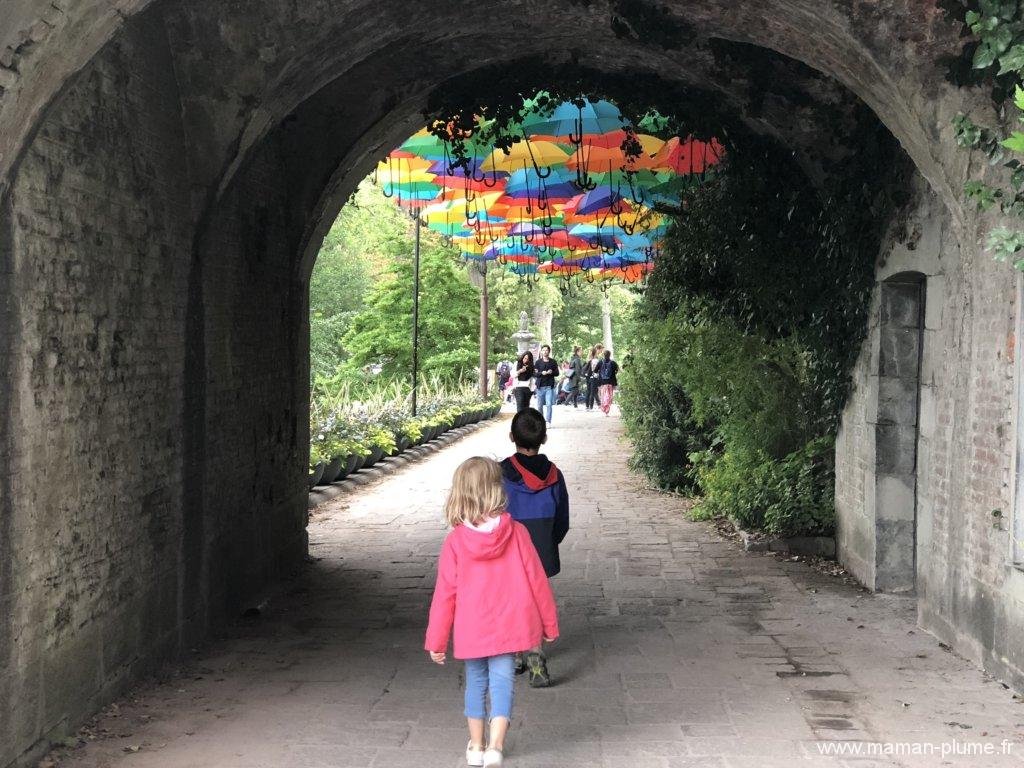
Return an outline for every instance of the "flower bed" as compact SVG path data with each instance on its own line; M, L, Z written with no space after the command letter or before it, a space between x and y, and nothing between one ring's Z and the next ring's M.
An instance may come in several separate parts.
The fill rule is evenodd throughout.
M351 385L319 380L313 390L310 412L310 487L336 482L389 456L396 456L412 447L426 443L454 428L491 418L500 411L500 399L482 401L472 385L447 385L435 380L426 382L419 392L417 414L414 418L411 412L411 394L404 384L396 382L379 385L354 397Z

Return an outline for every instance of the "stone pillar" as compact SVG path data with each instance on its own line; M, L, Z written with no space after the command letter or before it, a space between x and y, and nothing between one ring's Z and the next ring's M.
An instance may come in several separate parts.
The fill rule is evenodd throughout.
M524 310L520 315L520 327L518 331L511 336L517 342L517 355L521 356L524 353L529 350L535 337L533 333L528 330L528 315Z
M553 316L553 310L544 306L538 305L533 307L533 314L534 322L540 333L540 343L551 345Z
M920 367L924 310L924 276L897 276L881 284L880 295L879 350L877 384L877 412L874 420L875 440L874 482L875 538L875 589L882 591L911 591L915 588L916 480Z

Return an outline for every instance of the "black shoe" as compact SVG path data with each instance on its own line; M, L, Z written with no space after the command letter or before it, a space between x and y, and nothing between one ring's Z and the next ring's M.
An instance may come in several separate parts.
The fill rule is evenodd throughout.
M533 688L542 688L550 686L550 678L546 663L546 660L543 654L532 652L526 655L526 662L529 674L529 685Z
M514 656L514 671L515 675L521 675L526 671L527 667L526 661L523 653L516 653Z

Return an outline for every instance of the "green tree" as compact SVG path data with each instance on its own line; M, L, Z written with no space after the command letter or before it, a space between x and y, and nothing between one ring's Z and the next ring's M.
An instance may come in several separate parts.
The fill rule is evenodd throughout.
M368 180L363 182L343 208L328 234L319 253L310 279L310 347L312 375L332 375L349 356L342 340L356 315L362 310L373 287L391 267L393 261L412 247L408 234L408 220L396 206L384 197L379 189Z
M473 286L456 252L440 243L439 239L425 233L421 238L419 359L421 370L456 377L474 369L478 362L479 294ZM344 344L350 355L349 366L361 367L370 364L380 364L385 375L398 375L411 371L412 357L413 267L411 235L407 232L404 244L408 247L406 252L395 257L389 274L371 290L364 309L355 316L344 338Z
M595 344L603 342L602 311L602 300L607 295L611 303L612 325L616 356L621 359L633 343L633 330L632 310L638 297L631 287L616 284L606 287L607 293L603 292L599 284L583 281L578 285L571 285L563 292L561 309L555 312L552 343L559 354L570 356L573 346L580 345L586 351Z

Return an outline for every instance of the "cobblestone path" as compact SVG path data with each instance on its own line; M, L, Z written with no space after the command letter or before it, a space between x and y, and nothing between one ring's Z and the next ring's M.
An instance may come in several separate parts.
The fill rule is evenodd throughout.
M555 686L543 691L520 685L506 764L515 768L562 766L765 768L776 766L1018 766L1024 764L1024 711L1007 690L915 628L913 601L869 594L797 563L745 552L682 516L682 500L650 492L628 472L618 419L558 408L547 451L568 476L574 525L563 550L563 572L555 581L564 634L550 654ZM461 707L461 665L433 666L421 648L437 553L444 535L440 507L454 466L472 454L503 455L508 451L507 421L488 427L388 479L319 508L310 525L312 564L265 607L261 619L235 627L176 674L140 690L96 722L97 740L60 758L61 766L262 768L379 767L457 768L465 741ZM869 757L869 742L920 754ZM985 756L922 754L943 749L994 751ZM863 749L840 758L824 749Z

